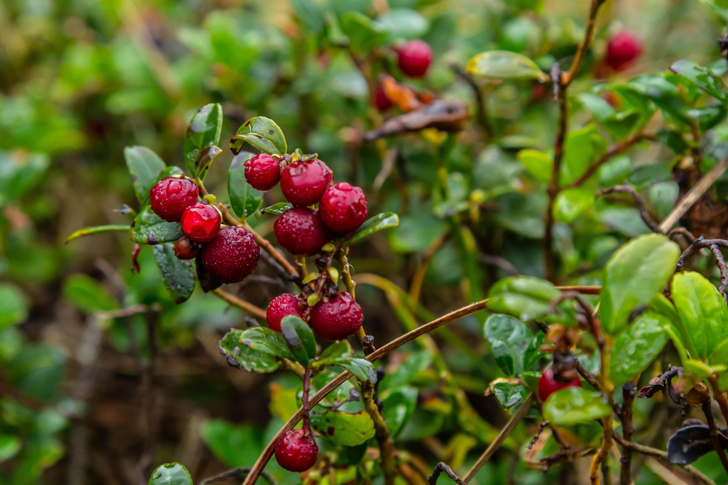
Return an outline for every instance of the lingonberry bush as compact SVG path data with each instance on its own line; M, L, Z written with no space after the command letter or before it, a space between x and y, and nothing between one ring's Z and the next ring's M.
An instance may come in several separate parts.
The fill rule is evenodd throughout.
M113 62L129 86L104 102L131 119L131 135L117 130L88 157L121 157L120 139L156 147L128 146L123 152L133 193L105 184L106 191L127 197L118 224L80 229L68 238L70 249L97 234L117 233L132 268L120 276L100 262L94 275L110 283L114 296L89 275L72 275L63 284L64 297L88 317L78 348L78 380L68 388L72 399L59 401L64 355L52 347L27 344L14 326L30 317L25 299L15 285L0 285L0 482L34 483L39 468L62 459L61 435L71 416L67 481L78 484L88 468L110 483L133 455L133 480L154 485L230 482L309 483L724 483L728 478L728 323L726 249L728 142L727 38L675 53L673 38L646 21L620 17L615 1L584 0L568 21L537 1L487 2L323 2L296 0L282 34L229 11L209 13L203 29L187 29L171 42L159 28L122 23L134 42L115 42ZM22 210L43 214L29 194L48 159L15 151L0 183L0 202L12 201L2 215L15 227L29 227ZM131 414L111 405L87 416L81 404L92 403L93 369L104 339L114 348L101 372L141 376ZM104 93L107 49L85 46L66 54L60 94L68 92L81 66L99 69L81 92ZM105 452L110 433L138 414L145 424L121 441L134 451L118 461L92 449L88 436ZM30 279L43 250L22 258L15 238L1 240L9 255L0 268ZM685 11L728 21L728 9L716 0L665 6L671 27ZM38 121L32 143L72 144L71 131ZM136 70L125 44L142 46L148 69ZM221 365L186 388L204 358ZM143 123L137 105L155 105L156 123ZM163 126L178 137L159 144L152 133ZM211 454L230 471L206 473ZM160 86L146 91L133 83L155 76ZM23 139L17 128L0 118L11 139ZM113 472L104 476L94 466L114 460ZM199 320L210 322L201 336L189 329ZM30 101L13 112L29 113ZM680 43L694 40L678 30ZM72 18L64 28L78 30Z

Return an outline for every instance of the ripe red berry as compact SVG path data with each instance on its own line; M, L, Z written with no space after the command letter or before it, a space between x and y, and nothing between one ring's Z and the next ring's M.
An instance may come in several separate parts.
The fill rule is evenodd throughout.
M354 299L348 292L341 292L336 297L320 301L313 307L310 317L310 322L313 329L319 336L329 340L342 340L355 333L362 326L363 318L361 308Z
M425 42L421 40L410 40L400 47L398 51L398 65L401 71L406 75L412 77L421 77L425 75L433 59L433 55L431 47Z
M293 208L284 212L274 223L274 231L279 245L292 254L297 255L311 256L319 252L322 246L328 242L330 238L327 230L317 211L307 208Z
M297 161L290 164L283 169L281 176L281 189L286 199L295 206L308 206L317 203L320 199L327 187L333 183L333 173L326 164L317 159L310 161Z
M269 190L277 185L280 179L280 166L278 161L269 154L262 153L253 157L245 162L245 177L247 182L255 189L263 191Z
M182 236L173 247L174 252L176 257L183 260L189 260L194 259L197 255L199 251L199 245L189 240L186 236Z
M314 438L310 430L297 429L287 431L277 442L275 448L275 454L276 460L280 466L289 471L294 472L302 472L312 468L317 459L318 453L318 447Z
M237 283L247 276L256 268L260 255L260 249L253 235L240 227L226 226L220 230L216 238L202 249L201 261L206 271L215 279L223 283Z
M616 71L622 71L628 68L632 63L643 52L643 43L633 32L625 30L613 36L608 42L607 51L605 61L607 65Z
M573 380L565 382L557 381L555 378L552 367L548 367L544 371L541 376L538 383L538 394L541 401L545 402L550 395L559 390L570 387L581 387L581 380L577 377Z
M353 186L345 182L341 182L327 189L320 202L319 211L321 218L328 228L338 233L349 233L359 228L366 219L368 212L367 199L361 188Z
M292 315L303 318L304 302L300 296L285 293L275 297L269 304L266 313L266 319L269 328L279 332L281 331L281 321L285 316Z
M183 232L188 239L198 242L208 242L213 240L217 235L220 229L221 220L221 216L218 210L214 207L207 204L198 203L187 208L183 213L181 223Z
M393 103L387 96L382 84L377 84L375 88L374 97L375 105L378 110L383 112L387 110L392 107Z
M194 182L188 179L182 178L167 177L158 182L150 191L150 203L152 211L167 222L180 222L184 212L188 207L197 203L198 193L198 187Z

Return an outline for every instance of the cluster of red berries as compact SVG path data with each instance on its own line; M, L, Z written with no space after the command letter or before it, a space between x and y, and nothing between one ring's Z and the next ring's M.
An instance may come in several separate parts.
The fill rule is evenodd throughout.
M245 162L245 176L248 183L257 190L269 190L280 182L281 190L286 200L294 206L281 214L274 224L274 233L279 244L291 254L301 256L311 256L320 252L325 244L334 238L345 236L359 228L366 219L368 212L367 199L361 188L342 182L334 185L332 172L324 162L312 157L294 160L287 156L282 157L260 154ZM363 318L361 309L349 293L336 291L334 287L310 309L304 295L281 294L270 302L267 312L266 319L270 328L281 332L280 322L286 315L294 315L307 320L315 332L322 337L331 340L341 340L355 333L361 326ZM318 210L309 207L318 203Z
M402 73L409 77L416 78L424 77L428 70L433 59L433 53L429 44L422 40L409 40L396 49L397 55L397 63L399 68ZM385 111L390 108L393 104L387 95L382 85L378 84L375 90L375 97L374 101L378 110Z
M259 259L260 249L253 236L241 227L221 226L221 214L216 207L198 201L198 187L192 180L180 177L166 177L150 189L150 203L152 211L167 222L179 222L184 236L178 240L174 247L175 254L178 258L187 260L196 258L199 253L201 263L212 278L222 283L235 283L240 281L251 273L256 267Z

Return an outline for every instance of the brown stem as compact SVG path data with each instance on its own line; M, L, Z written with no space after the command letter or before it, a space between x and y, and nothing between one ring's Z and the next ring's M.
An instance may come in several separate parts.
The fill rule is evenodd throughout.
M459 485L464 485L467 483L458 477L447 464L443 462L439 462L436 466L433 472L428 481L430 485L436 485L439 477L442 472L446 473L450 479L454 482Z
M715 420L712 412L711 399L708 399L700 406L705 416L710 432L711 441L715 450L719 457L721 463L726 471L728 473L728 458L725 451L722 447Z
M396 467L393 441L387 425L377 405L374 401L373 392L373 385L368 381L361 382L361 396L364 407L367 413L373 421L376 432L375 436L379 445L380 451L381 464L386 485L394 485L396 476Z
M563 82L564 87L568 86L575 78L579 70L593 39L598 11L601 6L607 0L592 0L589 15L588 21L584 37L578 48L573 62L570 69Z
M728 286L728 269L722 252L720 248L717 244L710 245L710 249L714 256L715 260L720 272L720 282L719 291L723 297L727 304L728 302L728 296L726 293L726 286Z
M636 386L632 381L624 384L622 388L623 402L621 409L621 421L625 440L631 442L634 429L633 426L633 404L636 393ZM630 485L632 481L631 476L631 468L632 448L623 445L621 460L620 485Z
M717 401L722 415L727 425L728 425L728 400L725 393L720 390L717 376L711 375L708 379L712 389L713 393L713 399Z
M410 297L414 302L419 301L422 286L429 263L432 258L447 240L450 236L450 232L449 230L444 233L431 244L425 250L422 254L420 263L417 268L412 278L409 293Z
M619 185L599 190L594 197L598 198L604 195L616 192L626 193L632 197L643 221L648 227L652 231L656 233L664 234L664 233L659 224L657 224L647 210L645 203L637 192L632 187L625 185Z
M236 307L259 318L266 318L266 311L254 305L218 288L213 291L214 294L231 305Z

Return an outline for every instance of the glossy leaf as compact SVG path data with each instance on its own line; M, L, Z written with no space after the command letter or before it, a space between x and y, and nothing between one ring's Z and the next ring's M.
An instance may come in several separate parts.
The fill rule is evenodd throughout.
M354 376L363 381L367 380L372 381L376 381L376 374L373 369L372 363L366 359L353 357L349 359L340 361L338 365L352 373Z
M383 399L383 415L392 435L396 437L409 421L416 407L418 392L416 388L409 386L404 386Z
M377 21L379 25L389 36L389 40L400 39L414 39L421 38L427 31L429 27L429 21L421 14L415 10L404 8L392 8L378 17Z
M153 245L169 242L175 242L184 235L180 224L175 222L167 222L158 216L152 211L150 206L146 206L137 215L129 228L131 241L135 243Z
M533 338L533 334L523 322L515 318L505 315L496 314L489 317L485 324L485 337L491 345L492 353L499 368L508 376L517 376L525 370L523 359L525 352Z
M530 392L528 388L525 385L513 383L506 380L500 380L491 384L492 393L503 407L507 409L511 408L523 400Z
M615 358L610 359L610 377L616 389L617 388L642 373L660 353L667 342L668 336L664 329L665 325L671 325L666 316L649 311L640 315L635 322L622 330L616 337L612 349L612 354Z
M159 175L165 168L165 164L158 155L148 148L141 146L131 146L124 149L125 160L132 179L133 185L137 198L142 206L148 203L149 199L149 191L156 181Z
M120 225L108 225L98 226L81 229L76 231L66 238L65 243L68 243L74 240L78 239L82 237L104 233L109 232L125 232L129 230L129 225L124 224Z
M573 321L573 310L568 307L569 303L565 301L557 307L561 315L550 313L550 302L559 297L561 293L552 283L538 278L527 276L503 278L491 287L488 306L494 312L504 313L515 316L524 321L529 321L537 318L550 322L560 322L569 323Z
M723 84L720 78L713 76L706 68L695 63L685 60L678 60L670 66L670 70L677 74L695 86L706 92L715 98L722 101L726 102L726 94L723 89ZM728 8L728 3L725 4Z
M269 328L263 327L253 327L244 331L241 335L241 342L254 350L272 355L276 357L292 359L293 357L288 347L285 339L281 333Z
M614 336L626 326L631 313L640 306L648 304L665 286L673 273L680 251L678 246L663 235L649 234L633 239L616 251L605 266L599 311L599 315L606 332Z
M706 425L694 425L684 427L671 436L667 444L667 458L670 463L680 465L687 465L695 461L708 453L715 452L710 435L710 428ZM719 435L720 442L724 449L728 449L728 440L725 428L719 429L721 432Z
M551 156L541 151L532 149L526 149L520 151L517 156L518 160L523 164L529 174L533 176L537 180L544 183L549 183L551 179L553 166L553 160Z
M574 181L584 174L588 167L598 160L604 153L606 149L606 142L594 123L582 128L577 130L573 130L568 133L564 146L564 155L562 161L562 171L560 175L560 180L562 184L568 184Z
M554 216L556 221L567 223L571 223L575 219L593 207L595 200L596 191L587 187L577 187L564 190L557 195L554 206Z
M697 272L683 272L675 275L672 282L672 296L677 310L685 327L686 334L692 343L692 347L698 353L692 358L705 358L710 356L719 344L728 339L728 307L720 294L713 284Z
M267 214L281 215L282 214L289 209L293 207L293 205L287 202L280 202L262 209L261 212Z
M376 232L399 226L399 218L397 214L389 212L385 213L380 213L364 222L352 235L352 236L345 241L344 245L349 245L362 239Z
M0 331L12 325L21 323L27 319L28 315L28 302L22 291L15 285L11 283L2 283L0 286Z
M347 340L341 340L330 345L322 351L319 357L315 362L317 366L330 365L336 365L337 361L348 358L352 352L351 346Z
M386 43L389 37L387 29L381 24L358 12L348 12L340 17L340 26L343 33L348 37L349 43L349 47L356 52L364 52L369 51Z
M222 118L223 114L221 105L217 103L212 103L204 106L198 110L191 120L187 128L184 143L184 156L187 169L189 174L196 177L200 172L200 166L196 163L202 150L210 146L219 145L222 126ZM204 173L201 178L204 178Z
M263 373L267 373L276 370L279 366L279 361L272 355L252 349L243 343L241 339L243 331L235 329L231 329L219 342L219 349L229 365L233 367L243 369L250 372Z
M234 213L243 220L256 212L262 206L263 200L263 193L255 189L247 183L244 173L245 171L244 163L255 155L249 152L241 152L234 157L230 165L227 176L227 184L230 203Z
M599 392L589 391L580 387L569 387L558 391L550 395L543 406L543 414L545 419L558 426L569 426L579 424L586 424L610 414L612 410L608 404L604 402Z
M195 170L194 175L201 180L205 179L206 175L215 158L222 153L222 149L216 146L208 146L201 149L195 162Z
M477 55L470 59L466 67L467 72L484 77L508 80L519 80L534 79L544 82L548 80L548 76L538 67L534 61L524 55L508 51L489 51Z
M87 275L83 274L72 274L64 281L63 290L64 298L85 313L92 313L100 311L109 311L119 308L119 304L113 299L102 285L98 281Z
M287 315L281 321L281 330L290 352L301 365L308 366L310 361L316 356L316 344L313 332L307 323L297 316L291 315Z
M174 462L162 465L155 469L150 478L148 485L193 485L192 479L189 473L185 467L178 463Z
M187 301L194 291L195 287L195 269L190 261L178 259L175 255L173 242L154 245L153 249L155 260L163 278L164 285L176 305Z
M314 412L311 413L311 424L314 430L330 440L337 446L356 446L364 443L374 436L375 432L374 425L369 415L363 410L357 413L348 413L340 411L329 410L328 412L321 414Z
M259 150L266 153L282 155L286 153L287 149L286 141L283 133L279 126L272 120L265 117L260 116L249 119L238 130L236 134L230 141L230 147L235 156L240 152L244 144L247 143Z

